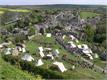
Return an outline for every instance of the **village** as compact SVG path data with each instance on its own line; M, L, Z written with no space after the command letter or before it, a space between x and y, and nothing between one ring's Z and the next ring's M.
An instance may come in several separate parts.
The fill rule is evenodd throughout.
M98 16L86 19L81 19L80 15L78 14L81 12L74 10L65 10L52 14L48 14L44 15L45 19L44 20L40 19L41 22L40 22L36 24L32 22L25 26L21 25L22 24L23 24L24 19L18 16L14 18L16 19L16 20L8 22L4 25L9 26L14 25L17 27L10 29L6 30L6 29L1 27L0 32L0 36L2 40L2 37L4 41L0 41L0 52L2 56L2 58L13 65L17 66L19 68L21 67L22 70L26 70L31 73L34 74L39 74L43 76L43 78L49 79L52 78L75 78L77 77L74 76L82 74L78 78L83 78L83 76L85 80L84 74L85 75L87 80L88 75L86 74L87 72L94 73L99 73L98 75L107 73L107 68L106 63L102 64L100 58L101 57L96 51L88 42L86 42L87 35L86 37L85 28L87 24L92 25L95 30L96 29L96 25L100 20L100 16ZM25 18L24 16L25 21L31 21L27 19L31 16L26 16ZM46 71L46 72L41 73L42 69ZM46 12L42 12L40 15L44 14ZM81 74L82 70L84 72ZM22 23L18 23L18 22L22 22ZM28 26L32 26L31 28ZM32 14L31 12L30 15ZM98 65L101 64L103 65Z

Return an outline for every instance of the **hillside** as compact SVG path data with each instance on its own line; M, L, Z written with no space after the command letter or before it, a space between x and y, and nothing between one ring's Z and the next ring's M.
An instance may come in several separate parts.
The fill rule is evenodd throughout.
M29 72L23 71L15 67L4 61L1 57L1 54L0 56L0 80L37 80L42 78L40 77L35 77L28 73Z
M26 6L1 6L0 11L0 17L1 21L0 28L0 50L2 53L2 55L0 55L0 80L32 80L44 78L45 79L69 79L67 78L74 79L86 79L91 80L89 79L96 80L101 79L105 80L107 78L106 71L106 43L106 28L105 30L106 21L105 6L91 5L85 6L87 5L44 5L40 6L40 5L36 6L35 4L34 6L28 5L30 6L24 5ZM64 71L61 70L59 66L53 63L57 62L61 65L62 64L65 69ZM10 43L9 45L7 44Z

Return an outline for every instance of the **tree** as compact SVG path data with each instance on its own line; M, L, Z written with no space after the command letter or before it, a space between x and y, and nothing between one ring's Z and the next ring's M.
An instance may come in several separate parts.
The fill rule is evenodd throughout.
M35 34L35 29L32 27L30 27L28 34L30 36Z
M106 39L106 34L95 34L94 38L94 42L101 43Z
M22 43L24 42L22 41L27 39L26 35L22 34L16 34L14 37L13 42L16 43Z
M94 35L95 31L95 30L92 26L88 25L86 25L84 33L85 32L87 36L87 41L92 42L93 40Z
M101 17L100 22L96 25L97 27L96 26L96 31L94 35L94 42L98 43L102 43L102 46L105 47L106 39L106 18L107 16L105 15L101 15L103 16L99 16Z

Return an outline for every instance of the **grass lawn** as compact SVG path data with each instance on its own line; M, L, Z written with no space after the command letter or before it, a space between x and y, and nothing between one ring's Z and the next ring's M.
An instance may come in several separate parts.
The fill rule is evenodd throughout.
M84 19L88 18L89 16L89 18L94 17L99 15L101 15L93 12L88 12L82 11L84 12L80 12L80 17Z

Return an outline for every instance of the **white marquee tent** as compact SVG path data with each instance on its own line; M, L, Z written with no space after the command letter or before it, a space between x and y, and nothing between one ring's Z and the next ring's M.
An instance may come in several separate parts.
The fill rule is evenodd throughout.
M72 35L70 35L70 37L72 40L77 39Z
M70 43L71 47L72 48L76 48L76 45L71 41L67 42Z
M66 35L64 35L63 34L62 39L65 39Z
M52 54L47 54L47 57L50 57L53 61L54 58Z
M7 48L4 54L7 55L11 54L11 50L13 50L11 48Z
M31 55L27 54L26 54L20 59L27 61L30 61L28 62L33 61L34 61L34 59Z
M41 57L44 57L45 56L43 52L43 47L38 47L40 52L39 53Z
M53 64L58 66L59 70L62 72L67 71L67 70L63 64L62 62L56 62L58 61L54 62Z
M51 33L47 33L46 36L47 37L51 37Z
M40 66L44 64L40 58L37 62L36 66Z
M4 45L0 44L0 48L4 47L2 46Z

